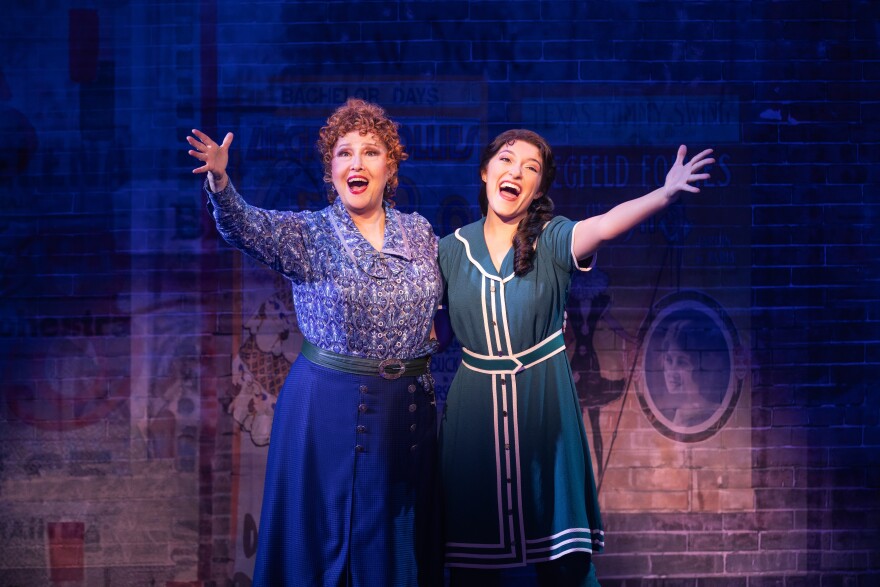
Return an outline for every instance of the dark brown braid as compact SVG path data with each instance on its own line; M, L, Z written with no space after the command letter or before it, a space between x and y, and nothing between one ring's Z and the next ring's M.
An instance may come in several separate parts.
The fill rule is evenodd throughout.
M480 165L480 172L485 171L490 160L506 145L511 145L519 140L532 144L539 150L542 161L542 171L541 180L538 190L542 195L531 203L526 216L519 224L513 240L515 274L520 277L532 270L535 253L535 244L545 225L553 217L552 212L554 205L548 194L556 175L556 167L551 148L545 139L533 131L522 129L511 129L500 134L483 150ZM488 199L485 182L482 182L479 195L479 203L482 214L486 217L488 210Z

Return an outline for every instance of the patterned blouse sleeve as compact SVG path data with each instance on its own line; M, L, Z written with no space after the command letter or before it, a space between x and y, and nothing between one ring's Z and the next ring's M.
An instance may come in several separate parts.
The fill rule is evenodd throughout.
M417 213L413 213L412 216L418 228L424 236L424 240L426 249L425 255L428 259L433 258L436 262L438 255L438 239L429 221L425 218Z
M448 285L450 273L455 270L455 263L452 254L455 242L453 233L440 239L438 245L438 264L440 269L443 292L441 304L445 308L448 304Z
M209 190L206 183L206 190L209 200L209 207L214 217L218 231L229 244L245 253L258 261L291 278L300 278L305 275L308 267L307 247L305 242L308 237L307 226L303 212L291 212L267 210L247 204L230 182L221 192L214 193Z

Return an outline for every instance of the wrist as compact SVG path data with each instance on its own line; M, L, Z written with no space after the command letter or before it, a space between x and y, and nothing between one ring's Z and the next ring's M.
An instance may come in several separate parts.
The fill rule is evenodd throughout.
M212 192L217 193L223 191L228 183L226 174L222 173L208 172L208 180L209 186Z

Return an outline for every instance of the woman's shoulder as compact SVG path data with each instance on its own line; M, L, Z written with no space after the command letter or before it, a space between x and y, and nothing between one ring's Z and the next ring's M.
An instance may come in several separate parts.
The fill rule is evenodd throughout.
M476 239L480 238L482 234L483 219L481 219L461 227L453 231L440 239L439 244L439 248L443 257L447 257L451 255L458 256L465 254L465 251L468 246L472 246Z
M442 238L441 242L447 239L450 243L454 242L461 243L475 238L479 238L482 234L482 227L484 223L484 219L483 218L458 228Z
M417 212L403 212L391 207L389 213L397 216L400 224L408 234L429 237L436 240L436 236L432 226L428 220Z
M296 230L310 232L327 224L327 218L328 214L326 209L300 209L296 210L288 210L272 211L277 225L282 226L295 227Z
M454 231L440 238L439 242L439 246L443 249L450 250L448 249L462 247L463 245L459 237L460 236L455 233L459 231Z
M565 216L560 215L556 215L551 218L544 226L544 230L547 230L549 228L557 228L568 224L572 225L576 223Z
M564 216L558 215L553 217L544 224L538 242L543 239L568 238L577 222L571 220Z
M329 226L332 224L334 218L338 221L341 216L341 211L335 202L319 207L301 208L297 210L293 210L288 213L291 217L312 227Z
M387 208L388 213L396 215L401 219L401 222L407 223L412 225L431 226L427 219L415 211L411 212L406 212L396 209L398 208Z

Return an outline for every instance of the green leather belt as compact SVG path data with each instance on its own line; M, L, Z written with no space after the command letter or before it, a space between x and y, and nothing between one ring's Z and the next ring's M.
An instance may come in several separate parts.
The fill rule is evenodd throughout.
M309 361L328 368L348 373L360 375L379 376L391 380L404 376L419 376L428 372L430 356L407 360L392 358L379 360L340 354L322 349L304 339L301 352Z

